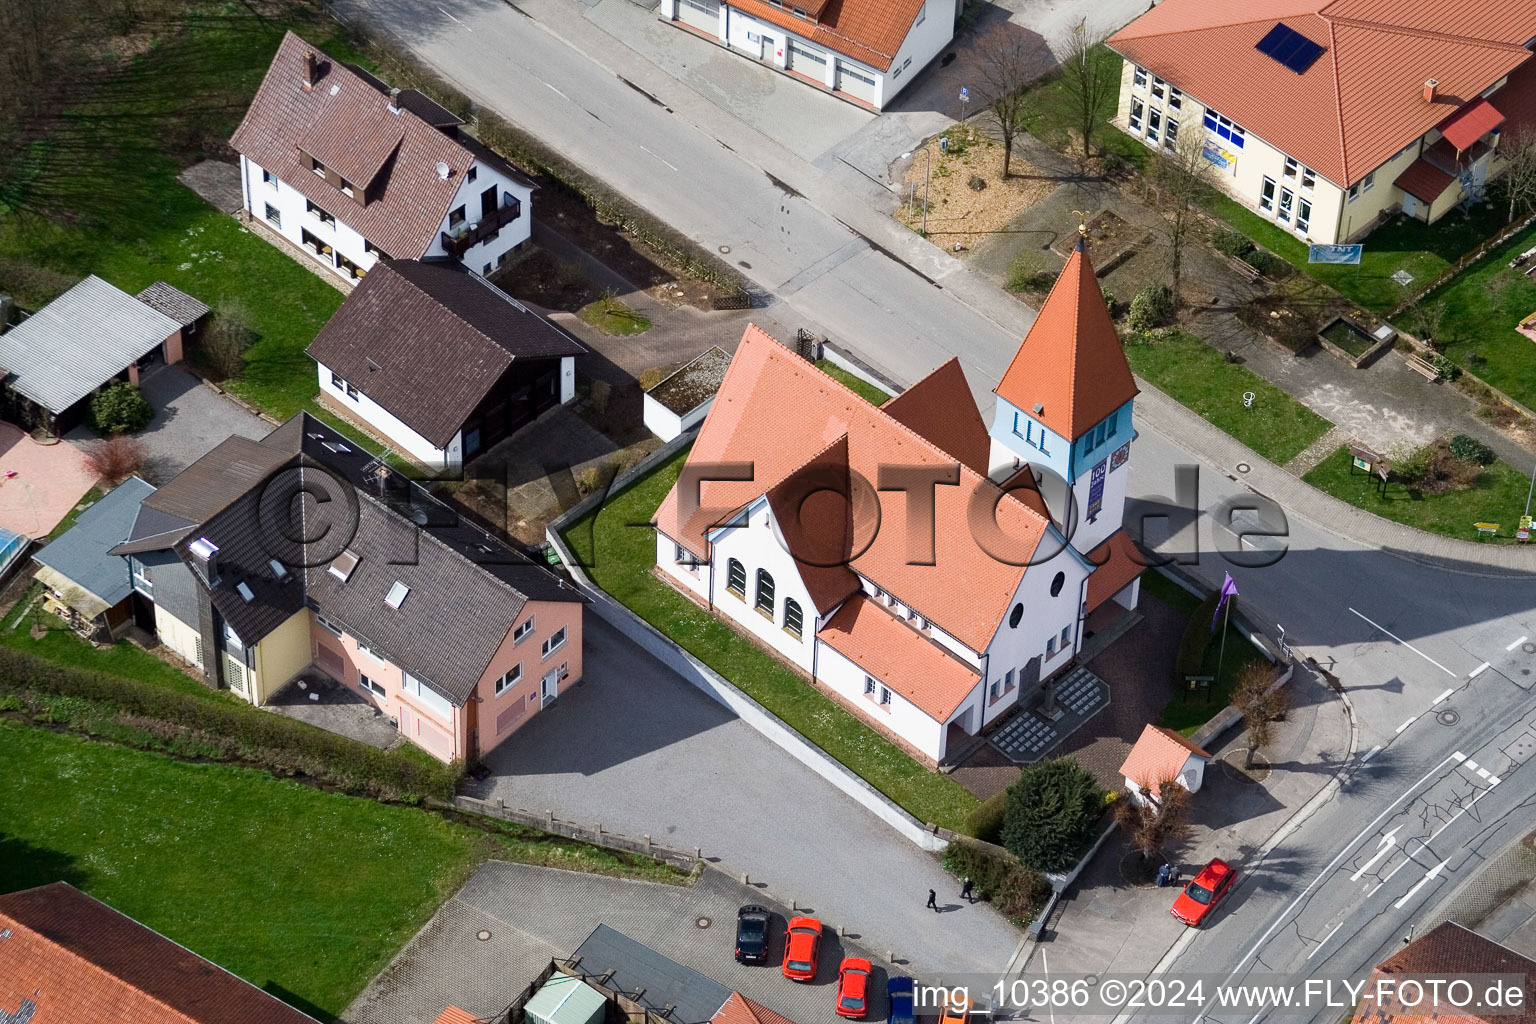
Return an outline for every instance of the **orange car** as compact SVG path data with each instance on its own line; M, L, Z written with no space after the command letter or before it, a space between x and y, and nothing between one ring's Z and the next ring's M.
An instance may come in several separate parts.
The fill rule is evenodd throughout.
M822 927L818 919L807 917L795 917L788 922L782 971L785 977L799 981L811 981L815 978Z
M969 995L957 987L949 991L945 998L939 1024L969 1024L969 1016L973 1001Z

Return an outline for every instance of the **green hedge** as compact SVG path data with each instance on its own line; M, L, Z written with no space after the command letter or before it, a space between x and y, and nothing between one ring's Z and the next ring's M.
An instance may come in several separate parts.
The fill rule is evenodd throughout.
M964 831L967 835L988 843L1000 844L1007 802L1007 791L1004 790L983 801L964 818Z
M1209 645L1217 635L1210 626L1220 599L1219 592L1214 592L1199 604L1191 614L1180 643L1176 660L1174 685L1182 693L1187 676L1200 674ZM1235 612L1236 595L1229 599Z
M368 35L349 25L355 44L373 60L384 78L399 86L415 88L470 123L477 139L527 172L541 174L583 201L602 218L655 249L689 275L708 282L738 297L747 293L740 275L726 262L656 216L638 206L538 138L474 103L471 99L386 40Z
M0 647L0 693L43 696L43 705L65 711L47 716L52 720L77 722L90 710L77 702L89 702L133 723L135 735L168 739L173 732L184 741L208 737L206 756L215 756L215 751L232 751L237 757L280 772L300 773L348 793L415 802L430 798L450 801L463 770L459 761L449 765L378 749L283 716L241 704L211 701L193 694L175 692L150 683L54 663L23 651ZM121 739L128 737L119 721L91 731Z

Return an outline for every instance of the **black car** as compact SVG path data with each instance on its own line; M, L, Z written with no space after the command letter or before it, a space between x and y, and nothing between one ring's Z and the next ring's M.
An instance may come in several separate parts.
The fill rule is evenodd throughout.
M762 964L767 962L771 919L770 911L759 905L749 905L739 908L736 935L735 957L737 961L746 964Z

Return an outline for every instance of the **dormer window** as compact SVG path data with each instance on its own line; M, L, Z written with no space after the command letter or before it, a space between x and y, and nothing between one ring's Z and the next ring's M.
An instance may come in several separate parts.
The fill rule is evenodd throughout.
M795 16L802 18L808 18L807 12L803 9L797 7L792 9Z
M311 170L317 175L324 178L326 174L326 169L323 163L311 157Z
M343 177L340 181L339 188L342 193L350 198L355 198L354 191L354 186Z

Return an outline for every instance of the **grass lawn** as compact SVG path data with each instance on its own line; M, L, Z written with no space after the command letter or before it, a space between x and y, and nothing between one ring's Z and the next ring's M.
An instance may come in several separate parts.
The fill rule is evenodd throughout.
M1454 361L1529 408L1536 408L1536 344L1514 330L1521 320L1536 310L1536 281L1507 265L1511 258L1536 244L1536 226L1518 235L1431 295L1430 303L1444 302L1446 313L1438 338L1447 342L1446 354Z
M815 363L816 367L834 379L838 381L872 404L878 406L889 400L891 395L824 359Z
M1028 101L1025 105L1024 126L1028 132L1060 151L1065 152L1072 146L1071 155L1081 157L1076 101L1059 73L1054 72L1026 90ZM1144 145L1108 123L1116 112L1119 90L1118 85L1107 96L1101 111L1101 126L1095 131L1095 151L1110 152L1139 169L1145 164L1149 151ZM1094 57L1104 72L1119 82L1122 58L1101 44L1095 48Z
M1228 704L1243 666L1264 658L1235 626L1228 626L1226 632L1226 650L1224 660L1220 648L1221 637L1214 637L1203 661L1201 675L1218 676L1208 693L1181 691L1163 710L1156 724L1173 729L1186 736L1191 735ZM1148 570L1141 575L1142 594L1160 601L1187 619L1198 607L1200 600L1155 570Z
M573 552L590 566L587 572L605 590L922 821L937 823L959 831L966 813L976 806L977 799L948 776L930 772L749 640L651 575L656 549L654 531L646 527L686 461L686 448L600 510L573 524L564 535Z
M0 794L0 892L64 880L323 1021L338 1014L482 860L490 856L607 873L661 875L654 867L636 873L619 855L527 831L491 835L425 811L326 793L251 770L183 762L0 721L0 773L9 781Z
M286 255L203 201L175 178L177 171L233 132L289 23L258 17L250 7L231 5L191 10L177 23L153 26L156 42L145 55L96 71L83 100L39 148L38 179L70 181L69 193L53 198L67 213L53 218L17 213L0 214L0 290L16 289L35 304L59 289L53 282L39 295L28 265L77 278L93 272L132 293L161 278L216 307L235 302L246 311L256 335L243 374L228 384L231 391L284 419L308 404L316 389L313 363L302 351L340 303L343 295ZM331 22L291 24L338 59L356 59Z
M127 641L120 641L110 647L98 649L67 627L61 619L43 610L40 601L32 600L40 594L40 585L34 584L0 627L0 645L28 652L57 663L150 682L180 692L207 696L211 699L236 699L210 689L191 677ZM29 630L35 622L47 630L43 638L33 639Z
M1362 260L1359 266L1308 265L1308 246L1299 238L1230 198L1214 193L1207 205L1211 213L1319 281L1379 315L1389 311L1464 255L1498 233L1506 224L1507 205L1485 204L1475 207L1470 215L1453 212L1432 225L1398 217L1379 227L1364 239ZM1415 279L1405 288L1391 278L1399 270L1407 270Z
M1470 489L1436 494L1425 494L1394 481L1388 483L1384 497L1378 496L1371 477L1359 471L1350 472L1351 460L1347 447L1340 448L1302 478L1308 483L1344 501L1385 518L1432 533L1467 540L1477 540L1474 522L1493 522L1501 524L1501 537L1510 540L1525 507L1530 478L1500 461L1486 467Z
M637 335L652 328L652 321L615 298L606 296L594 301L581 308L576 314L584 321L606 334L613 335Z
M1147 344L1127 344L1125 351L1133 371L1270 461L1282 466L1330 429L1332 424L1244 366L1226 362L1223 354L1188 333L1174 331ZM1242 404L1245 391L1256 395L1251 408Z

